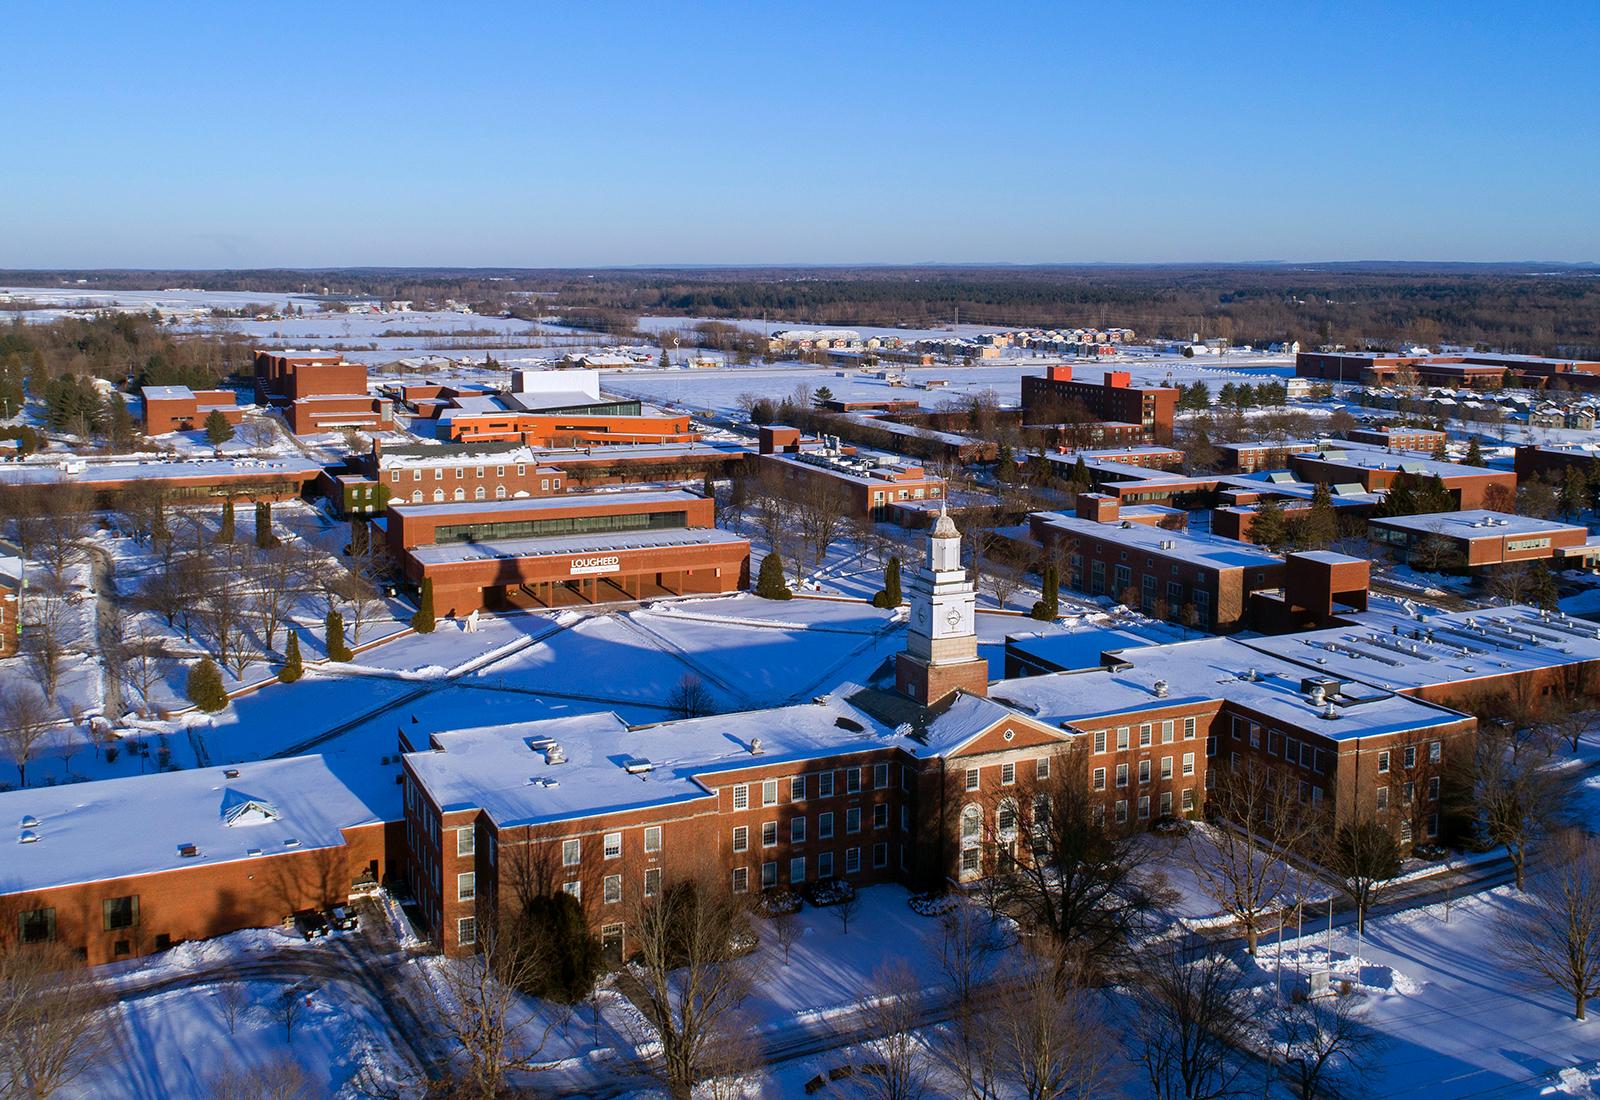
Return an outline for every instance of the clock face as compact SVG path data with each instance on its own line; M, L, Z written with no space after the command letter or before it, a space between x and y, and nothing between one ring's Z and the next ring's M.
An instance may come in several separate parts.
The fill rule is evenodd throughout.
M952 606L948 611L945 618L951 629L953 630L959 625L962 620L962 614L959 608Z
M920 604L916 607L915 614L917 622L921 625L925 625L928 617L928 610L926 606Z

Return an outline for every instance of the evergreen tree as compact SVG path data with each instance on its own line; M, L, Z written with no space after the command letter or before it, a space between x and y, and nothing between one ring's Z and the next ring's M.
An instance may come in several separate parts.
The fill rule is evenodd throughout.
M344 626L342 616L337 610L328 612L325 621L326 647L329 659L336 662L349 662L354 655L346 643L344 636Z
M671 363L667 348L663 347L659 359L659 368L666 369L670 367Z
M1009 443L1002 443L998 446L995 467L995 475L997 480L1003 483L1010 482L1016 473L1015 455Z
M1439 475L1433 475L1423 480L1416 493L1416 511L1412 514L1428 514L1457 511L1455 499Z
M188 700L203 712L214 713L223 710L228 704L228 697L224 686L221 672L215 662L207 656L191 664L186 680L185 690Z
M1255 517L1250 529L1251 542L1277 550L1286 543L1288 536L1287 522L1281 506L1276 498L1268 496L1257 503Z
M1031 617L1040 621L1051 622L1059 615L1059 577L1057 567L1052 563L1047 563L1042 570L1042 598L1033 605Z
M1464 464L1471 466L1482 466L1484 461L1480 445L1475 436L1469 442L1465 456L1463 460Z
M412 628L419 633L432 633L436 627L436 621L434 605L433 583L431 578L424 578L421 588L418 607L411 620Z
M1445 439L1441 436L1436 442L1431 455L1431 458L1436 461L1450 461Z
M228 421L224 413L214 408L207 416L204 422L204 429L207 440L213 447L219 447L224 443L232 439L235 433L234 428Z
M1590 490L1588 480L1582 469L1575 465L1567 466L1558 493L1559 506L1562 513L1570 519L1574 518L1587 508L1590 497Z
M1530 589L1528 602L1545 610L1553 611L1557 609L1559 594L1554 575L1545 561L1533 561L1530 579Z
M886 565L884 589L875 594L872 601L873 605L880 608L894 608L899 606L902 600L901 577L901 565L898 556L891 556Z
M784 600L791 599L793 594L787 586L781 559L775 551L765 556L759 569L756 593L759 597L775 600Z
M530 899L522 914L522 931L525 941L547 947L552 966L526 968L530 979L520 992L539 998L571 1005L588 997L603 968L602 945L590 930L581 905L575 897L562 890Z
M288 633L285 654L285 659L278 673L279 682L292 683L303 677L303 667L297 631L290 627Z
M824 407L826 403L834 399L834 396L830 388L824 385L817 388L813 394L812 403L814 407L820 409Z
M350 525L349 553L354 556L358 556L366 554L370 548L371 533L367 523L359 518L351 518Z
M120 394L112 393L106 400L106 433L114 448L127 451L132 445L135 432L134 423L126 402Z
M235 539L235 522L234 501L230 498L226 498L223 504L217 542L224 544L232 544Z
M1416 494L1413 484L1414 480L1409 473L1401 472L1394 478L1375 511L1378 516L1388 518L1413 515L1418 513Z
M1084 457L1080 454L1075 462L1070 480L1074 492L1086 492L1093 482Z
M272 532L271 511L271 503L266 501L257 501L255 505L255 545L259 548L269 548L276 545L277 541Z
M1225 406L1238 406L1238 386L1230 382L1224 384L1220 389L1218 395L1219 402Z
M25 398L26 363L22 355L19 351L12 351L0 356L0 418L10 419L21 411Z
M1235 406L1241 410L1249 408L1257 403L1256 391L1249 383L1239 384L1235 393Z
M1319 482L1314 488L1310 506L1300 523L1298 532L1300 545L1306 549L1319 550L1324 549L1338 537L1338 518L1332 502L1331 491L1328 485Z

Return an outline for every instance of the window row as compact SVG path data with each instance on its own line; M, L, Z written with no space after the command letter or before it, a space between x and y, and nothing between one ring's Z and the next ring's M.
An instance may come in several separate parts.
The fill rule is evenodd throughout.
M568 867L578 866L582 863L583 845L583 838L569 838L562 841L562 865ZM605 860L619 859L622 854L623 834L621 830L604 834L602 838L602 855ZM662 826L648 826L643 829L643 851L648 854L659 853L662 849Z
M790 885L798 885L808 881L807 857L797 856L788 860L787 881ZM815 880L819 881L836 877L834 853L825 851L816 855ZM780 863L774 860L760 864L760 890L772 889L779 885ZM852 847L843 851L843 875L854 875L862 870L862 848ZM871 846L871 866L875 869L883 869L889 866L889 845L885 842L878 842ZM749 867L735 867L731 874L733 892L740 893L749 891Z
M782 801L797 802L806 801L809 797L830 798L836 795L836 772L831 770L809 775L800 775L782 779L766 779L757 784L739 784L731 786L733 810L746 810L752 805L752 794L759 798L761 806L774 806ZM857 767L841 769L844 779L843 794L856 794L862 792L866 768ZM891 778L890 763L878 763L871 767L872 790L889 789ZM902 790L909 789L910 773L906 766L900 765L900 786Z
M1154 745L1159 730L1160 743L1165 744L1173 743L1178 737L1178 720L1166 719L1159 722L1140 723L1137 728L1138 746L1144 748ZM1135 727L1123 726L1110 730L1100 730L1093 733L1093 754L1107 753L1109 745L1114 744L1116 751L1126 751L1132 747ZM1193 716L1181 719L1182 740L1193 740L1197 735L1197 720Z

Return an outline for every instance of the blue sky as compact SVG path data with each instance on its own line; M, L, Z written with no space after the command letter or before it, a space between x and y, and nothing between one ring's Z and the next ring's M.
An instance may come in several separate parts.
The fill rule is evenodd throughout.
M0 268L390 265L566 266L675 263L1020 262L1399 259L1600 261L1600 3L1348 3L858 3L174 4L11 2L0 20L6 65L0 114Z

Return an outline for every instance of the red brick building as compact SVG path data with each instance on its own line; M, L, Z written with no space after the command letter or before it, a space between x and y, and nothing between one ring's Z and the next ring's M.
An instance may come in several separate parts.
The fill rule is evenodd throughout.
M1351 441L1393 450L1413 451L1423 454L1431 454L1447 441L1446 432L1423 428L1384 425L1376 428L1366 429L1353 429L1345 433L1345 437Z
M1021 380L1021 400L1025 422L1031 424L1057 422L1063 409L1077 402L1101 420L1138 424L1152 439L1170 438L1176 409L1177 389L1169 387L1133 387L1127 371L1106 371L1102 382L1077 381L1072 378L1073 368L1069 365L1050 366L1044 376L1023 376Z
M15 488L27 486L78 485L92 493L97 508L115 508L125 493L136 485L157 484L171 504L233 500L240 501L279 501L303 497L322 473L322 466L298 455L261 458L86 462L79 460L51 463L33 462L0 464L0 501Z
M340 356L311 353L256 351L255 356L255 382L257 402L281 408L292 432L298 435L328 432L351 428L374 431L393 427L388 401L367 393L367 370L363 364L344 362Z
M1480 509L1495 501L1514 501L1518 476L1512 472L1434 460L1420 456L1403 456L1364 447L1354 447L1349 449L1325 448L1315 452L1289 455L1290 465L1297 477L1307 482L1335 485L1357 484L1370 493L1387 491L1402 472L1421 478L1438 477L1451 494L1458 509L1467 510Z
M220 412L230 425L237 425L243 418L244 411L237 403L237 396L232 390L192 390L186 386L147 386L142 388L141 430L148 436L203 428L211 412Z
M759 454L750 457L755 469L764 476L776 477L797 493L809 486L835 491L843 495L853 516L883 520L891 518L891 507L897 502L945 499L945 480L928 472L923 466L897 457L846 446L834 447L806 444L797 428L768 424L759 429Z

